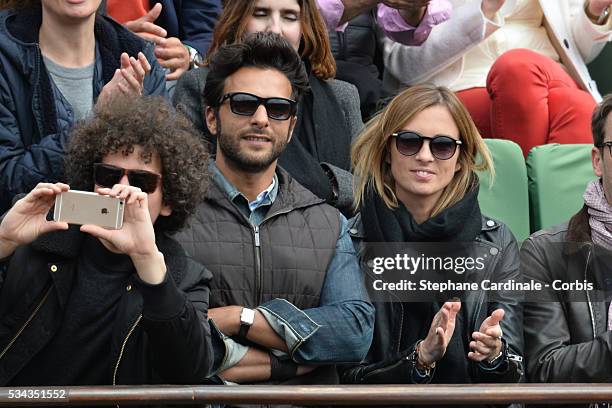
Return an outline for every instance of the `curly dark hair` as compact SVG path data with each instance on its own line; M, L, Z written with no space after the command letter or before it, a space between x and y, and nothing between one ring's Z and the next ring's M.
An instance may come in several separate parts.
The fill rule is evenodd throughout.
M65 163L66 178L72 189L92 191L94 187L93 164L101 161L107 155L120 152L127 156L133 152L136 145L142 147L141 158L145 163L150 163L154 154L158 154L161 160L162 170L162 191L164 204L172 206L171 216L160 216L155 223L155 229L171 233L183 228L189 215L194 213L196 206L201 202L208 187L210 178L208 172L209 155L207 147L201 142L196 131L189 120L180 113L174 111L161 96L133 98L117 98L95 109L92 118L77 124L72 132Z

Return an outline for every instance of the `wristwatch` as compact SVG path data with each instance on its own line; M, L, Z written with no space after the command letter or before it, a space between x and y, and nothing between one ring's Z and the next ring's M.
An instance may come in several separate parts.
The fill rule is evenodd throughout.
M247 340L247 334L254 321L255 311L251 309L244 307L241 312L240 317L240 326L238 334L238 337L243 340Z
M202 62L202 57L198 50L194 48L187 45L185 45L185 46L189 52L189 68L190 70L196 68L198 68L200 63Z

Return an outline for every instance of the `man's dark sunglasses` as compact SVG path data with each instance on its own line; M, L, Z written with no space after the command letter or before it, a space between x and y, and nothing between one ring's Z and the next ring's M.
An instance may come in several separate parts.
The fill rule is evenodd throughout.
M293 100L280 97L263 98L246 92L235 92L224 95L219 104L224 103L228 98L230 102L230 108L233 113L244 116L252 116L257 110L262 103L267 111L268 118L276 120L286 120L295 114L296 110L297 102Z
M126 169L108 164L98 163L94 163L94 181L97 185L108 188L112 188L116 184L118 184L125 174L127 175L129 183L132 186L140 188L145 193L152 193L156 190L160 180L161 180L161 175L146 170L130 169Z
M396 148L402 155L409 156L417 154L421 149L425 140L429 140L429 148L432 154L436 159L443 160L449 160L455 153L458 146L462 144L461 140L456 140L448 136L442 136L426 137L412 131L402 131L391 134L396 138Z

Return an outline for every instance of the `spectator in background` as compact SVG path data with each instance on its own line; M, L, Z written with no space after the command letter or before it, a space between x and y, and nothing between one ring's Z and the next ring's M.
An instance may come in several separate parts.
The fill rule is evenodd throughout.
M612 36L612 19L604 12L610 9L611 0L566 0L554 1L532 0L453 0L453 18L435 28L427 41L420 47L407 47L386 40L385 51L386 85L391 92L407 85L428 81L449 87L456 92L467 107L483 136L511 140L519 144L526 155L533 146L549 143L588 143L590 139L589 118L597 100L602 99L589 75L585 64L595 58ZM549 31L545 25L545 20L549 22Z
M591 288L585 286L564 290L545 290L545 295L540 294L538 303L525 303L525 332L528 372L531 381L549 383L557 382L574 383L610 382L609 358L612 353L612 317L610 303L610 271L612 248L612 95L608 95L594 112L592 120L593 147L591 157L594 172L598 179L590 183L584 191L584 207L566 223L536 233L524 241L521 251L521 263L525 278L553 286L555 280L563 283L582 282L593 284Z
M335 73L335 63L330 49L328 35L314 0L247 0L243 1L227 1L214 34L214 38L209 53L216 51L221 45L241 42L245 34L270 31L284 36L300 55L308 71L310 88L298 102L297 121L291 141L279 159L280 165L299 182L319 197L347 213L351 212L352 200L352 179L349 154L351 142L363 125L359 109L359 96L354 86L341 81L333 80ZM200 69L187 74L179 81L173 100L175 105L183 105L188 115L209 141L214 143L215 139L208 130L204 122L205 105L201 97L206 81L207 69Z
M55 182L63 179L64 153L69 140L69 132L74 122L87 116L94 106L106 103L113 97L120 95L135 96L146 94L166 95L164 75L153 54L153 47L109 18L95 15L101 0L88 0L76 3L66 0L38 0L20 1L2 0L0 7L0 79L0 214L8 210L15 195L29 192L40 182Z
M357 88L360 96L362 117L365 122L378 110L380 100L391 95L383 91L382 80L383 65L382 60L382 40L384 36L378 27L378 23L389 37L408 45L420 45L427 37L432 27L448 19L451 11L450 3L445 0L422 1L418 0L400 0L393 3L394 9L377 0L372 1L338 0L317 0L319 9L328 27L332 50L337 66L336 78L354 84ZM342 24L349 16L351 20Z
M451 91L431 85L421 85L407 89L393 99L381 113L369 122L351 150L356 180L356 205L361 212L350 222L350 230L360 254L365 253L367 244L425 242L439 243L443 242L478 243L465 248L469 257L477 258L483 250L483 245L499 256L484 257L483 267L466 276L466 282L481 282L489 278L492 282L521 281L517 244L508 227L481 214L477 198L480 183L474 171L492 168L490 155L467 111ZM350 383L449 383L518 382L523 380L522 356L523 345L522 307L517 298L500 291L493 297L478 290L462 292L462 302L404 302L405 298L392 298L387 302L375 302L376 311L374 337L368 356L361 364L344 371L342 381ZM415 272L430 280L435 272L424 267Z
M243 43L221 46L210 58L208 78L204 91L207 125L217 139L215 161L210 164L214 182L189 225L176 236L191 255L210 269L213 275L209 316L223 335L224 350L215 350L220 364L214 368L223 380L241 384L265 381L298 384L331 384L339 382L334 363L361 361L370 345L373 323L373 308L364 289L357 260L350 239L347 220L334 208L299 184L276 163L292 137L296 124L296 102L307 87L306 71L292 44L279 35L268 32L259 32L247 37Z
M190 69L195 68L207 51L212 40L212 35L218 16L221 12L220 0L105 0L107 13L136 34L155 43L155 55L160 65L170 71L166 78L169 81L177 80L181 75Z
M327 27L331 30L344 31L349 21L375 7L378 21L387 37L402 44L411 45L420 45L426 40L433 27L450 18L451 8L448 0L392 0L388 1L374 0L317 0L318 6L325 20Z

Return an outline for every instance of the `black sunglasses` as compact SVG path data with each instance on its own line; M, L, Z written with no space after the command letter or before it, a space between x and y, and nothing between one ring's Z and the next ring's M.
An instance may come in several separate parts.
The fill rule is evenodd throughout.
M127 176L130 185L139 188L144 192L148 194L152 193L156 190L160 180L161 180L161 175L146 170L130 169L126 169L108 164L100 163L94 163L94 181L97 185L108 188L112 188L116 184L118 184L125 174Z
M432 154L436 159L443 160L449 160L455 153L458 146L462 144L461 140L456 140L448 136L442 136L426 137L412 131L402 131L391 134L391 136L396 138L396 148L402 155L409 156L417 154L421 149L425 140L429 140L429 148Z
M270 119L279 120L286 120L295 114L297 102L293 100L280 97L261 98L259 96L244 92L235 92L224 95L219 103L223 104L225 100L229 99L230 103L230 108L233 113L244 116L252 116L257 110L261 104L263 104Z

